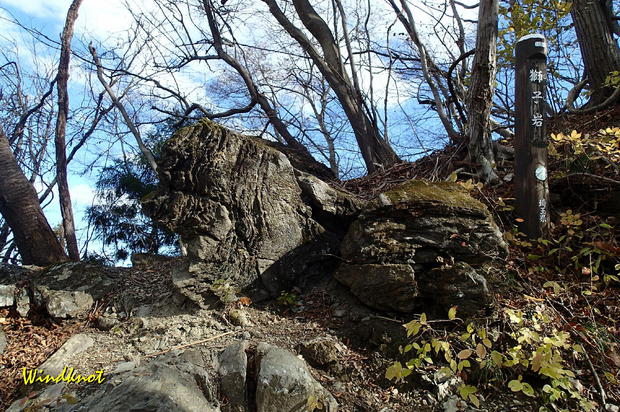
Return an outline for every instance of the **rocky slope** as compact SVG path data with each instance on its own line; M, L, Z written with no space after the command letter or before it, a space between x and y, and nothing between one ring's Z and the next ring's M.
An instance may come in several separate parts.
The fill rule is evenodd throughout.
M107 376L105 384L57 384L41 388L11 406L10 411L42 406L54 410L228 410L232 411L393 410L424 410L455 402L448 386L429 377L419 390L399 394L383 377L389 361L404 337L402 321L421 311L444 316L451 305L458 305L461 317L483 316L493 311L492 284L506 254L506 245L487 209L456 184L409 181L365 201L322 180L321 168L270 142L237 134L206 120L181 130L165 144L159 169L161 188L143 200L146 212L181 235L188 257L169 261L137 255L133 270L71 263L35 271L5 266L0 271L0 302L14 316L27 316L42 310L50 317L93 325L68 342L54 360L41 368L54 372L60 366L73 366L83 374L105 369ZM16 367L2 372L15 377Z

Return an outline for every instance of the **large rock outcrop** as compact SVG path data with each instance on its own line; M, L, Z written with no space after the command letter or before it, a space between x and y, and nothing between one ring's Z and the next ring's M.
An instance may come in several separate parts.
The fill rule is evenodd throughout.
M337 253L339 241L347 225L342 223L356 214L356 199L334 189L314 175L321 167L311 161L304 163L287 149L261 139L238 135L208 120L203 120L194 125L181 129L164 145L159 166L160 189L143 200L144 211L180 235L187 250L188 264L174 273L174 284L183 294L200 304L212 293L214 283L223 280L240 289L258 285L274 296L283 289L302 284L310 277L329 274L335 262L325 256Z
M387 191L370 201L363 201L337 189L320 178L322 168L312 161L303 162L294 152L267 141L237 134L205 119L195 125L180 130L164 145L159 170L161 184L159 190L143 199L144 211L180 235L187 248L188 260L185 266L174 271L173 282L180 292L201 305L220 288L224 294L234 294L236 289L263 290L274 296L284 289L307 285L311 279L332 274L366 304L382 311L412 312L427 305L438 307L458 305L460 315L471 315L491 302L486 278L495 261L506 255L506 246L487 209L457 184L442 182L409 181ZM339 253L342 259L333 259Z
M460 316L469 316L486 307L492 301L486 280L487 272L493 270L494 261L505 257L507 249L501 234L484 205L473 198L457 184L445 182L430 182L413 180L404 183L380 195L366 206L356 221L352 223L341 245L341 253L344 260L335 274L336 279L350 288L351 292L368 305L380 310L410 312L416 309L446 311L453 305L458 305Z

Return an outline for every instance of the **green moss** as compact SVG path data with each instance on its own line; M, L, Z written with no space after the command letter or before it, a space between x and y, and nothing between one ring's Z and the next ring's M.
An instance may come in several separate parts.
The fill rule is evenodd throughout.
M414 201L423 201L437 203L453 208L464 208L476 210L487 213L486 207L480 202L469 195L466 190L461 187L457 184L450 182L432 182L421 180L410 180L395 187L383 193L393 204Z

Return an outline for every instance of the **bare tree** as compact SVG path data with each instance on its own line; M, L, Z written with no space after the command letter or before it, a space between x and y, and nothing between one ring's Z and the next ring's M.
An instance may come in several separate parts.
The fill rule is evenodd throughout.
M425 82L431 90L432 98L430 102L435 110L443 126L451 141L458 143L463 142L463 135L454 126L460 119L456 115L456 110L451 109L451 102L458 98L454 93L450 93L449 88L445 84L445 80L451 72L444 74L429 54L426 46L422 41L418 32L415 19L407 0L400 0L400 7L395 0L387 0L396 14L399 20L406 30L411 41L415 47L419 55L420 68Z
M68 90L69 68L71 53L71 41L73 37L74 26L82 0L73 0L68 12L64 28L61 37L61 50L57 78L58 108L55 137L56 167L56 174L58 185L61 214L63 218L63 226L67 249L71 260L79 260L80 256L75 231L75 226L72 207L67 175L66 140L66 128L69 109L69 97Z
M89 47L90 52L96 67L97 77L112 101L113 105L118 109L122 116L125 123L133 135L137 143L140 150L149 164L149 166L153 171L157 172L157 164L152 152L145 144L138 129L132 120L124 106L114 92L109 84L105 79L103 69L95 48L91 43Z
M306 147L301 144L290 132L265 94L260 92L250 73L240 62L225 51L220 30L215 19L213 5L210 0L203 0L203 4L208 21L211 33L213 46L216 51L218 57L234 69L242 78L252 98L252 102L256 100L278 133L283 138L287 145L301 153L307 157L312 158Z
M302 23L317 41L321 49L322 53L317 50L312 42L301 29L294 25L280 8L275 0L263 0L267 5L272 15L284 29L302 48L316 65L335 93L350 123L354 133L368 172L372 172L381 167L389 166L399 161L398 157L387 141L381 135L378 125L373 122L353 70L351 78L345 69L345 63L333 33L327 23L307 0L292 0L296 12ZM340 6L341 18L345 19L344 10Z

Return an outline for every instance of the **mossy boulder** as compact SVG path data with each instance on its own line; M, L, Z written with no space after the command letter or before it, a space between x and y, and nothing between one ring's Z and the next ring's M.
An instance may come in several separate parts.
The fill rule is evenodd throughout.
M454 183L444 182L435 183L419 180L411 180L381 194L364 208L357 220L352 223L341 245L341 254L345 261L336 272L335 277L368 305L377 309L410 312L417 310L447 312L452 302L461 306L460 315L466 316L487 308L492 302L485 275L507 255L507 247L498 228L484 205L470 196L464 189ZM399 273L408 273L407 277L394 275L393 267L399 267Z
M417 180L413 179L403 183L379 195L369 208L380 208L386 205L410 204L413 203L420 205L426 204L430 206L437 207L448 211L452 210L457 211L461 214L465 212L477 214L488 215L488 209L482 203L470 196L468 192L460 185L450 182L432 182L424 180Z

